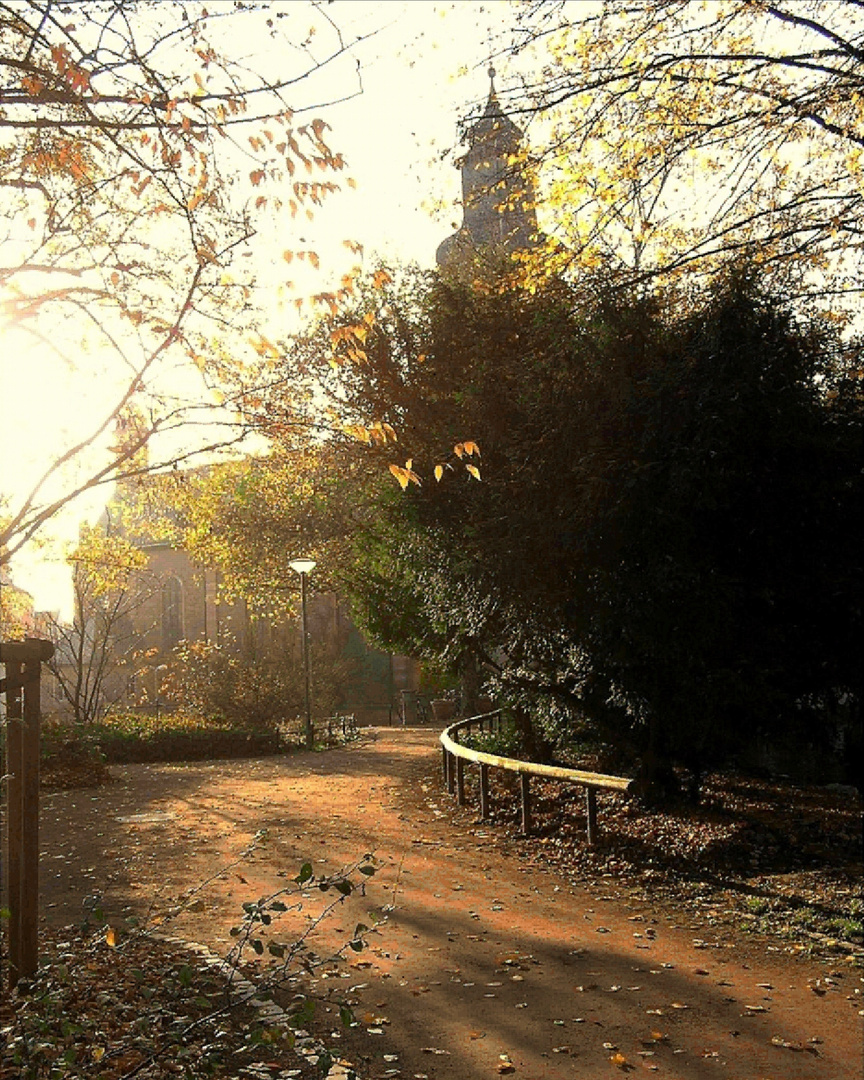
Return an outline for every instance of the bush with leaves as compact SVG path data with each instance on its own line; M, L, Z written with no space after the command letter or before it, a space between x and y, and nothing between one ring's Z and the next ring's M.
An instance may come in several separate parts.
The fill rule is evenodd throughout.
M171 701L192 712L233 726L257 731L278 729L279 725L301 714L305 706L305 686L302 653L298 643L279 655L258 653L209 642L181 642L177 648L164 685L165 691ZM330 643L314 650L310 691L316 714L330 715L338 709L353 668L352 662L341 655L336 644Z

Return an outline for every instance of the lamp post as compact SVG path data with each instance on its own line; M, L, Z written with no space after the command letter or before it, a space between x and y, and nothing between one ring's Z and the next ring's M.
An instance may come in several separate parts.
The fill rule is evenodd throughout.
M302 638L305 680L305 741L306 749L311 750L314 744L314 736L311 717L310 668L309 646L307 624L307 576L316 567L316 561L309 559L301 558L289 562L290 568L299 574L301 581L301 602Z

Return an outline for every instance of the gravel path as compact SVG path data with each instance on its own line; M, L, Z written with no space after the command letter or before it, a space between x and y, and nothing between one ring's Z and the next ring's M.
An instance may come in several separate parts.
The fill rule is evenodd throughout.
M633 1070L686 1080L721 1077L736 1080L858 1080L861 1074L861 982L858 971L772 953L750 940L699 941L692 930L652 911L651 904L614 896L614 880L578 890L534 862L527 847L476 821L472 811L456 811L439 786L436 734L431 731L378 729L348 749L270 759L112 768L118 782L100 789L45 793L42 803L43 902L48 920L60 926L77 919L96 895L106 918L148 917L157 924L178 898L205 880L192 911L168 923L171 932L225 953L243 903L276 890L307 860L324 873L373 850L382 864L365 897L351 901L323 925L317 939L322 951L344 941L369 909L391 910L339 985L353 999L360 1027L338 1034L338 1044L366 1077L424 1077L457 1080L511 1073L533 1080L610 1076ZM267 833L251 854L239 859L261 829Z

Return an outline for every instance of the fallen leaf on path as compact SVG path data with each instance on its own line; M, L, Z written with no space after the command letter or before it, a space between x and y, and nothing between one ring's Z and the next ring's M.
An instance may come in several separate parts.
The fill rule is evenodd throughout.
M421 1052L430 1054L435 1055L450 1055L450 1051L445 1049L438 1048L432 1047L421 1047Z

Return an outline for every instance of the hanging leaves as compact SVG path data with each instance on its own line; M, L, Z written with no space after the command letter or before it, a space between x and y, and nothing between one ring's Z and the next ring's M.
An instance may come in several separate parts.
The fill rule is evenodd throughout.
M405 469L392 463L389 467L390 472L396 479L404 491L410 482L420 486L421 482L419 476L410 468L410 460L406 464Z

